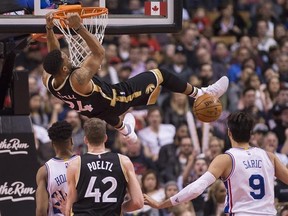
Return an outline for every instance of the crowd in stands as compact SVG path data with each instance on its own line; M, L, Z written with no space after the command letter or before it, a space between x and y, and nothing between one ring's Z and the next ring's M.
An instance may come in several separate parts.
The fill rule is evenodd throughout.
M201 176L207 169L208 165L215 156L224 152L229 146L227 135L226 117L232 112L239 110L247 112L254 116L256 122L251 139L251 145L262 148L277 155L284 164L288 167L288 0L244 0L231 2L199 0L184 0L183 25L181 32L173 34L105 35L103 45L106 51L106 57L97 76L110 83L124 81L142 72L155 68L166 68L183 79L198 87L210 85L225 74L231 82L227 92L222 98L223 112L218 120L210 124L199 122L192 112L193 99L177 93L172 93L163 88L156 106L146 107L136 107L130 111L136 117L136 129L139 139L137 143L128 144L118 132L107 124L108 136L107 149L127 155L132 161L144 193L159 201L169 197ZM47 52L46 44L35 41L31 43L17 58L14 70L29 71L30 115L34 127L39 163L42 164L52 156L53 152L47 134L47 128L57 120L66 120L73 125L74 153L80 155L88 151L83 141L83 124L85 118L69 108L49 93L42 84L41 76L43 68L40 63ZM210 188L193 201L168 209L158 210L145 206L141 210L126 215L173 216L217 216L222 215L226 192L224 184L218 179ZM122 0L110 0L108 6L110 13L116 13L121 10L131 13L143 13L143 0L125 0L127 4L122 4ZM275 179L275 203L280 216L288 216L288 186ZM63 51L68 49L64 39L60 40ZM95 6L95 1L86 0L83 4Z

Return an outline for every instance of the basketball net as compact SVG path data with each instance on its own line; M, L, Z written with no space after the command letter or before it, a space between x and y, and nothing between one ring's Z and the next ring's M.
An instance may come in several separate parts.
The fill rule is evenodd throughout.
M61 10L61 9L53 14L54 16L53 22L55 26L59 29L64 36L67 42L69 49L69 53L71 62L74 67L80 67L83 62L87 56L91 54L91 51L87 45L84 39L72 28L67 25L65 21L68 13L73 13L78 12L83 21L83 26L92 34L96 37L101 44L103 40L104 36L105 29L107 25L108 19L108 10L105 8L99 8L97 7L93 8L89 8L81 7L81 5L72 5L77 7L70 9L65 9ZM57 13L59 15L57 18Z

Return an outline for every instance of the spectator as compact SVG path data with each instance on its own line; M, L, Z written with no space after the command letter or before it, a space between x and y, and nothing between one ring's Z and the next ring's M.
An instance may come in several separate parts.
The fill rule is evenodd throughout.
M283 164L283 165L287 166L288 164L288 159L287 155L277 152L278 146L278 139L275 133L271 132L268 132L265 136L263 141L263 145L262 148L268 152L274 153L279 159Z
M177 181L178 178L180 174L180 169L179 164L177 158L177 152L179 152L180 145L180 141L185 137L188 137L189 134L188 129L187 123L181 122L176 128L176 132L173 143L163 146L161 148L159 152L159 155L157 163L159 170L161 179L163 182L172 181Z
M84 132L79 114L74 110L69 110L67 113L66 118L65 120L69 123L71 124L73 130L72 131L73 149L73 151L75 154L82 155L86 153L87 153L87 145L85 145L84 140Z
M255 4L256 10L256 12L255 16L252 17L252 24L250 29L250 33L253 34L253 31L255 31L257 25L257 21L261 20L265 20L267 22L268 28L267 36L269 37L273 37L273 34L275 25L277 22L273 8L273 5L272 1L263 1L259 3L261 4Z
M148 194L156 200L161 201L163 201L165 197L164 189L160 187L159 180L156 172L151 170L147 170L142 177L141 182L142 188L142 192L146 194ZM146 213L143 215L147 215L160 216L160 211L157 209L151 208L150 206L146 205L144 205L144 207L138 211L136 212L140 212L140 216L142 213Z
M262 123L259 123L255 125L253 129L251 138L249 143L253 146L256 147L262 148L264 140L264 136L268 133L269 129L268 129L267 125L266 125Z
M224 208L226 193L226 189L224 183L219 179L211 185L208 191L208 199L209 200L205 201L204 210L204 216L220 216L224 214Z
M232 64L228 70L228 77L230 81L230 82L234 82L237 83L239 79L241 71L242 63L243 65L244 60L248 59L252 57L252 55L249 49L248 48L240 47L236 52L236 62Z
M118 42L118 55L123 62L124 62L128 61L130 55L130 51L131 39L129 35L121 35L120 37L119 35Z
M288 104L286 104L281 107L280 108L280 121L276 122L276 127L272 130L277 136L279 140L279 144L277 150L277 152L281 152L281 150L284 144L286 138L285 133L285 131L288 126Z
M287 37L286 28L282 23L279 23L275 26L274 31L274 39L279 43L283 37L284 38L286 35Z
M256 122L264 122L265 120L265 113L261 112L255 103L256 99L256 90L253 88L249 87L243 90L242 97L239 102L238 107L239 111L246 112L253 116L254 117Z
M170 181L166 183L164 187L165 197L165 199L167 199L171 197L179 192L179 189L176 182L174 181ZM171 216L173 210L173 206L172 208L168 208L160 210L162 215L165 216Z
M257 30L256 28L258 38L259 40L258 47L258 51L262 51L268 53L270 47L278 45L277 44L277 42L268 34L269 28L268 24L266 20L258 20L257 23Z
M196 51L196 56L198 64L198 67L196 68L199 68L199 66L205 64L209 64L212 66L213 74L212 80L214 81L218 80L221 76L227 75L227 71L224 65L223 65L212 60L212 57L208 50L204 48L198 48Z
M197 27L199 32L202 33L206 30L205 29L209 28L211 27L211 23L209 19L206 14L205 8L201 7L198 7L196 10L194 17L192 20L192 23L196 24Z
M208 168L208 163L205 157L199 157L195 158L195 155L191 154L188 161L187 166L186 166L184 171L183 172L183 187L187 186L190 183L194 181L200 177L206 172ZM206 189L203 194L199 196L195 199L192 202L195 209L196 214L202 215L204 211L204 206L208 191Z
M131 75L132 69L130 66L122 66L118 72L118 75L119 81L124 81L128 80Z
M281 54L278 58L277 57L276 64L278 68L278 72L280 76L279 76L281 83L285 84L284 85L288 83L288 54L283 54L285 53Z
M151 159L146 157L144 154L143 150L143 146L141 144L140 140L136 141L138 142L132 143L126 143L127 148L126 155L127 156L129 157L134 167L135 173L137 176L140 181L142 177L148 170L152 170L157 171L157 169L155 165Z
M130 77L133 77L142 72L145 71L145 65L141 58L140 46L133 46L131 48L130 46L129 59L124 65L125 66L130 66L132 69L132 73L131 71Z
M235 13L234 8L232 3L223 3L220 7L220 16L214 21L213 26L212 24L213 28L214 35L219 36L227 35L231 36L235 36L239 37L244 34L246 29L246 25L244 21L239 15Z
M30 96L29 106L30 104L30 116L32 123L43 127L46 128L50 125L49 124L48 116L45 112L44 108L43 99L40 94L36 93L35 93Z
M231 55L229 51L228 47L225 42L217 42L214 46L214 52L213 59L214 61L219 63L223 65L228 69L228 68L230 64L231 59Z
M175 53L172 57L171 62L166 66L169 71L170 71L179 77L184 80L188 80L189 78L192 74L193 73L191 68L187 65L187 57L185 54L185 52L183 46L179 45L178 44L175 48Z
M195 49L198 44L199 41L198 40L199 33L197 28L186 28L188 29L183 29L183 30L180 35L180 41L182 45L184 48L184 52L187 58L187 63L190 68L194 68L197 67L197 62L195 56Z
M166 99L166 101L164 101L162 105L164 113L165 113L164 118L163 116L164 123L168 124L177 125L181 122L186 122L186 115L189 110L190 110L190 106L188 97L182 94L176 93L172 93L171 96Z
M237 110L238 105L240 98L241 98L243 89L245 88L245 84L250 76L256 73L255 72L251 67L243 67L241 74L240 72L240 77L238 82L237 83L233 82L230 82L230 86L227 92L228 100L228 110L231 112L233 112Z
M255 105L258 109L260 111L266 112L269 108L270 107L266 107L265 95L263 91L260 87L261 87L261 83L259 78L257 74L253 74L249 76L245 86L247 88L254 88L255 90Z
M214 73L213 72L212 65L207 63L204 63L200 65L199 68L198 76L201 80L202 85L207 85L207 86L213 83L213 77Z
M211 138L210 136L209 143L209 147L207 151L205 153L205 157L209 162L209 163L218 155L223 153L224 145L224 141L218 138L219 137L212 136Z
M138 132L139 137L142 142L145 149L146 155L151 158L154 162L158 159L158 155L161 147L162 146L172 143L175 133L175 128L173 125L169 124L162 124L162 115L161 110L158 106L153 106L148 109L147 119L148 121L148 125L146 128L142 129Z

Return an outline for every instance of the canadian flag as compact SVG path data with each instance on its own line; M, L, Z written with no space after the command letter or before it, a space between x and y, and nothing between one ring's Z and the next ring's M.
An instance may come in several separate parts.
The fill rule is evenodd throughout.
M152 16L157 15L166 16L167 14L167 2L152 1L148 1L148 3L146 0L145 5L145 15L149 15Z

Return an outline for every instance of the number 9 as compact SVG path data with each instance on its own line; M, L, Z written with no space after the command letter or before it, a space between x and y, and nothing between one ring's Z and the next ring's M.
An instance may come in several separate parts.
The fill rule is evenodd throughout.
M261 175L257 174L253 175L252 174L250 178L249 179L249 186L255 191L250 192L250 195L255 199L261 199L265 196L265 192L264 179ZM257 193L255 193L257 189L258 190L260 191Z

